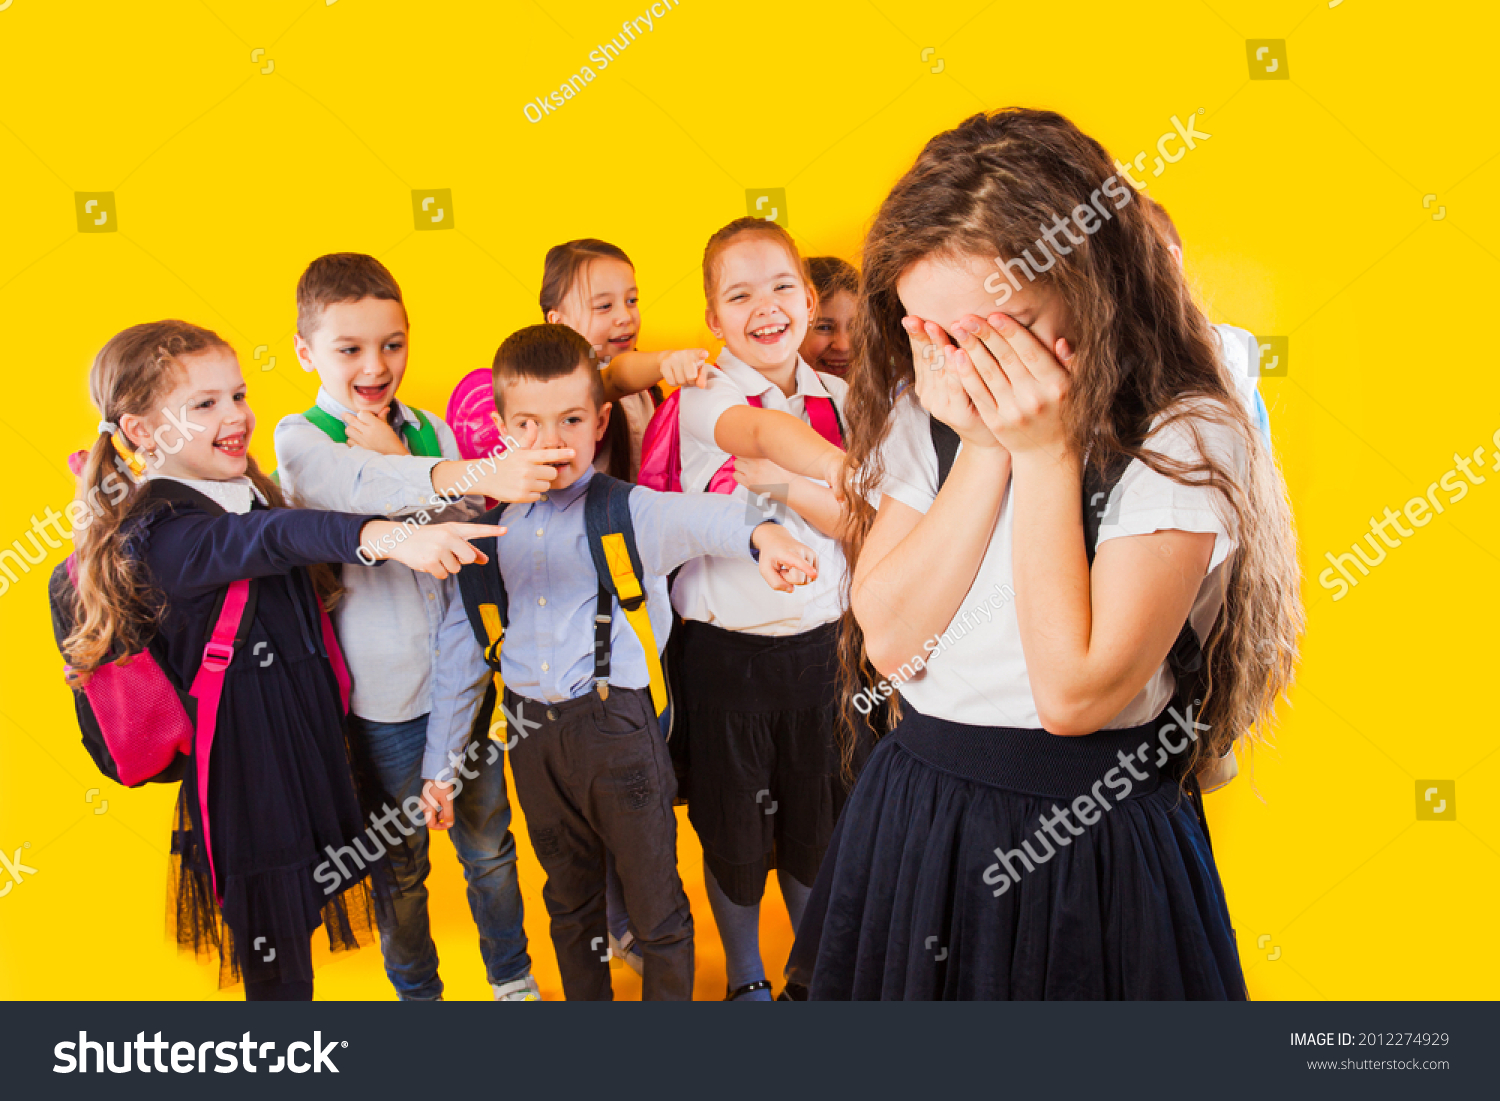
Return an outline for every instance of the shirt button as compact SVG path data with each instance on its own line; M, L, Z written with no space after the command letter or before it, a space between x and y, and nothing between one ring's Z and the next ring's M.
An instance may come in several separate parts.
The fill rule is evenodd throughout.
M548 502L548 495L544 493L539 496L540 502Z
M435 594L429 592L426 597L430 600L435 600Z
M541 671L545 672L549 671L550 665L544 661L541 665Z
M545 606L547 602L546 597L539 597L538 602L539 606Z
M545 531L541 528L537 529L535 534L539 538L543 537Z

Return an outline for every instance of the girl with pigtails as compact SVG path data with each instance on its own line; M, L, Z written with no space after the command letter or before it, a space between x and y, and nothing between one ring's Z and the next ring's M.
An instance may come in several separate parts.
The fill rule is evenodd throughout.
M383 518L285 508L280 491L248 454L255 421L235 354L218 335L184 321L136 325L115 335L94 359L90 392L102 418L94 445L82 463L79 502L92 519L77 526L75 556L53 579L54 606L67 608L58 633L74 687L85 684L103 667L148 652L181 696L193 684L226 589L243 580L249 593L211 724L212 740L196 738L183 774L172 833L169 914L180 947L219 955L221 986L243 978L247 1000L309 1000L312 996L311 937L322 924L334 950L355 947L372 933L372 908L385 896L384 853L370 842L345 743L337 645L325 631L321 605L336 593L326 563L390 558L443 578L480 555L465 539L504 531L483 525L439 524L411 531ZM345 874L330 888L314 872L335 857ZM187 710L201 735L208 715Z

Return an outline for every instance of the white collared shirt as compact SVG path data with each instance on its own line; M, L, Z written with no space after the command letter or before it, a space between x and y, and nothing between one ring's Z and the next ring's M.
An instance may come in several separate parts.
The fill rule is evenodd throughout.
M253 501L259 501L263 506L269 503L247 476L222 481L188 478L148 471L146 475L148 479L164 478L176 481L204 495L226 511L237 514L245 514L251 510Z
M1007 486L990 540L969 591L943 634L928 640L891 682L923 714L970 725L1036 729L1042 726L1032 694L1015 608L1012 549L1014 514L1012 486ZM1236 541L1227 503L1216 489L1180 484L1135 460L1130 463L1103 509L1098 542L1169 529L1215 535L1211 559L1188 617L1202 640L1207 638L1221 607ZM930 433L930 419L909 386L896 399L889 433L880 448L884 467L883 494L925 515L938 493L938 464ZM1138 694L1104 729L1126 728L1153 720L1173 697L1174 679L1165 661ZM1237 478L1243 478L1248 456L1239 437L1230 427L1195 418L1205 448ZM1149 434L1145 446L1174 459L1194 463L1201 455L1185 419Z
M725 629L767 636L784 636L807 631L840 617L840 592L845 566L840 545L787 508L776 508L766 516L781 521L795 538L815 551L818 579L789 593L776 592L767 585L753 562L701 557L684 564L672 590L673 604L683 618L711 623ZM730 408L748 405L747 397L760 396L762 408L784 411L808 423L804 398L810 396L832 398L842 424L847 385L837 377L817 372L798 357L794 393L789 397L762 374L725 350L709 371L707 388L683 387L679 401L680 454L684 490L703 491L716 471L732 458L715 444L714 431L718 418ZM747 510L765 512L745 486L736 486L731 497L744 503Z

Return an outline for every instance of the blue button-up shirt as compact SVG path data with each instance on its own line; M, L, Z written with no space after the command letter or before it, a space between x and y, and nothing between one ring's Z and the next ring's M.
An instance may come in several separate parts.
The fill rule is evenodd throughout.
M439 580L393 561L376 565L344 564L341 580L346 591L332 613L352 679L351 711L363 719L380 722L400 722L419 718L431 709L433 661L441 658L436 637L450 604L458 604L456 579ZM449 504L433 491L431 470L440 460L461 458L453 431L438 417L428 412L440 445L442 457L390 456L336 442L300 413L287 416L275 428L275 444L282 488L302 507L416 519L423 523L467 520L483 510L482 497L466 497ZM320 388L316 403L320 408L342 421L353 413ZM393 428L404 422L417 423L414 411L398 402L394 405Z
M508 505L499 521L509 529L498 541L499 564L508 594L508 624L501 656L505 686L521 696L548 703L574 699L594 689L594 627L599 583L587 541L584 498L592 470L577 482L534 503ZM655 640L661 649L668 639L672 615L665 576L688 560L705 555L752 560L751 533L765 518L745 503L717 493L660 493L637 485L629 494L630 511L645 577L641 578ZM460 599L453 600L436 642L443 656L437 664L423 777L437 778L454 754L463 751L489 671ZM650 682L645 652L615 601L612 627L610 685L625 688L647 688Z

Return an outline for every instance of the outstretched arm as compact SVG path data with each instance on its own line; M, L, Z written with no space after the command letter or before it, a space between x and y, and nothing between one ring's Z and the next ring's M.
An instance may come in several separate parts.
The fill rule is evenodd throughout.
M792 472L826 482L838 490L845 452L821 436L810 426L798 418L783 411L755 408L748 405L737 405L724 411L714 424L714 442L721 450L737 457L755 460L767 459Z
M963 441L948 478L933 499L903 503L890 491L885 492L854 570L851 598L853 611L865 635L867 654L878 671L890 673L923 652L923 642L947 630L973 583L994 531L1010 474L1010 455L984 424L946 360L945 336L938 327L912 318L906 324L915 363L913 395L930 416L954 429Z
M709 354L705 349L685 349L653 352L631 351L614 356L602 373L607 401L617 401L622 397L648 389L661 381L675 387L687 385L703 386L707 383L705 367Z

